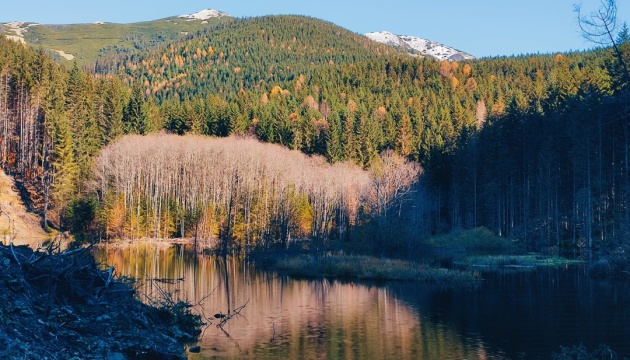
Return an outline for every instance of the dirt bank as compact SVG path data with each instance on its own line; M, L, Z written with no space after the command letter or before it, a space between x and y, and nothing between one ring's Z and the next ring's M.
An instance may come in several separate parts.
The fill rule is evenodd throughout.
M48 239L48 235L41 226L41 219L38 215L28 212L18 192L13 178L0 169L0 243L8 244L11 238L12 238L15 245L27 245L34 247Z

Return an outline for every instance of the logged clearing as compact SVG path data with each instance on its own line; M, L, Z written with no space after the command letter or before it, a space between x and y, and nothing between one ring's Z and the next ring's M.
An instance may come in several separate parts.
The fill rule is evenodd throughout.
M2 170L0 170L0 242L7 244L12 237L15 245L28 245L34 247L50 238L41 226L41 219L38 215L28 212L20 196L15 184L13 177L9 176Z
M62 359L185 360L184 345L196 341L201 333L201 316L191 313L191 304L173 301L166 293L164 298L151 299L155 303L153 307L142 303L135 295L135 290L129 281L115 278L113 266L109 271L102 271L86 248L55 254L34 251L26 246L0 246L0 266L2 273L0 277L0 359Z

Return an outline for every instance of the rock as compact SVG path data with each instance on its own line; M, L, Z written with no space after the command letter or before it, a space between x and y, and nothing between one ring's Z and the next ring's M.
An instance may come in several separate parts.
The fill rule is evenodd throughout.
M116 352L109 352L107 355L106 360L126 360L126 359L123 354Z
M201 349L201 347L199 346L192 346L194 347L190 347L189 350L190 353L200 353Z
M101 322L109 320L111 320L111 317L109 315L105 314L103 315L102 315L96 318L97 323L98 322Z

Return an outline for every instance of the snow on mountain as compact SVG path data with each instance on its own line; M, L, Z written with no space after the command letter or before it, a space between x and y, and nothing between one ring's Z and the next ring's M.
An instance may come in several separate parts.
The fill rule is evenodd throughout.
M188 20L185 21L202 20L207 20L211 18L225 17L230 15L220 11L211 9L205 9L196 13L183 15L178 16L178 18L183 18Z
M364 35L377 42L383 43L388 45L399 46L404 46L400 38L396 35L389 32L384 31L382 32L373 32Z
M448 46L422 38L404 35L401 36L385 31L373 32L365 34L365 36L377 42L395 46L401 46L435 58L439 60L445 60L458 61L470 59L475 59L475 57L467 53L460 51Z
M40 25L36 23L29 23L14 21L8 23L0 24L0 25L4 25L0 29L7 33L4 35L9 39L23 44L27 44L24 39L24 32L27 32L29 27ZM9 35L13 33L16 35Z

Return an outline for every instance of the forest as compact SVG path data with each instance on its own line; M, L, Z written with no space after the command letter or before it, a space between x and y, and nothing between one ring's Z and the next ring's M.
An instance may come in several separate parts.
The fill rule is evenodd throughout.
M554 252L590 248L608 250L626 246L630 228L627 84L621 64L630 54L627 34L618 37L619 54L609 47L582 52L489 58L458 63L408 56L329 23L301 16L273 16L238 20L189 36L187 40L133 55L100 60L88 72L76 66L66 70L43 53L0 38L0 166L18 179L32 209L42 215L46 226L87 236L110 238L198 238L216 247L289 246L293 241L309 239L317 246L331 246L348 241L367 243L374 251L391 246L404 250L431 235L483 227L530 250Z

